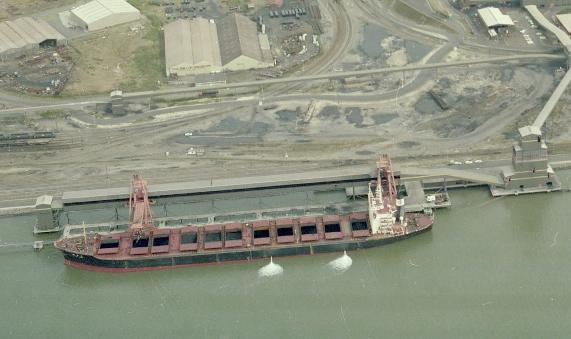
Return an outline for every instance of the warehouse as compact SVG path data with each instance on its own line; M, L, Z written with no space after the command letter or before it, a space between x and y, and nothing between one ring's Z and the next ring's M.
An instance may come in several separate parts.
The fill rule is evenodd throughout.
M499 34L506 33L508 32L508 27L514 26L513 22L509 15L503 14L498 8L492 7L487 7L478 10L478 14L481 19L488 29L491 35L493 35L492 31Z
M71 10L71 19L75 24L77 26L89 31L94 31L113 26L129 22L135 21L140 19L140 11L124 0L94 0Z
M241 14L231 14L216 22L202 18L198 18L190 20L178 20L169 24L164 27L165 41L165 59L167 76L181 76L262 68L273 66L273 61L266 35L258 34L256 24Z
M221 71L221 63L216 24L209 20L202 18L198 18L193 20L183 20L181 19L169 24L164 27L165 41L165 56L167 76L174 74L180 75L195 74L217 72Z
M571 5L571 0L521 0L521 5L523 6L532 5L536 5L540 7L553 6L567 6Z
M235 14L231 14L222 19L217 25L221 59L224 70L234 71L241 70L268 67L272 65L271 60L264 60L260 39L258 35L256 24L243 15Z
M20 54L25 51L30 49L42 47L54 47L65 43L65 37L46 22L42 20L28 17L23 17L18 19L10 21L0 22L0 55L4 56Z
M558 21L568 34L571 34L571 14L558 14L560 15L556 15L556 17Z

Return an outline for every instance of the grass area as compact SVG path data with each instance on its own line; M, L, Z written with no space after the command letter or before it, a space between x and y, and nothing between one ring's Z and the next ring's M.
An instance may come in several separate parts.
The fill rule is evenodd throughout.
M149 43L144 47L137 49L133 57L132 63L127 66L135 73L140 74L140 78L132 79L121 83L119 87L125 91L130 91L154 89L158 87L157 81L165 82L164 38L161 28L162 24L157 16L152 14L147 16L149 24L148 29L143 39Z
M108 93L114 89L129 91L149 90L157 88L158 81L165 82L164 40L161 28L162 24L160 19L161 7L154 6L143 0L129 1L144 14L144 18L139 22L130 23L92 33L84 38L76 39L69 42L70 53L75 64L70 81L62 94L63 96Z

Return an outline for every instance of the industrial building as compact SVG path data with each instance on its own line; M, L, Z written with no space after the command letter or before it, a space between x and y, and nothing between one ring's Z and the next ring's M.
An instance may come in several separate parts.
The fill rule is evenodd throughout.
M498 34L507 33L508 31L508 27L514 26L513 22L509 15L503 14L498 8L492 7L486 7L478 10L478 14L484 24L488 29L490 36L494 37Z
M518 5L520 4L520 0L463 0L463 5L464 7L475 6L494 5L509 6L514 5Z
M64 44L66 40L65 37L49 24L43 20L29 17L23 17L18 19L10 21L0 22L0 55L4 56L18 54L30 49L42 47L50 47Z
M542 7L554 5L557 6L562 6L571 5L571 0L521 0L521 5L523 6L532 5L536 5Z
M187 20L181 19L169 24L164 27L165 41L165 59L167 76L181 76L228 71L232 71L271 67L273 63L267 36L258 33L256 24L243 15L233 13L216 22L202 18Z
M221 69L221 62L216 25L213 21L208 20L204 18L197 18L193 20L185 20L181 19L164 26L165 44L165 57L167 76L171 74L183 75L201 73L219 72Z
M93 0L70 11L71 19L75 25L89 31L94 31L133 21L139 20L141 15L138 9L134 7L124 0Z
M217 27L219 42L222 65L224 70L242 70L256 68L264 68L272 65L270 60L264 61L264 58L256 24L243 15L235 14L227 16L218 22Z
M571 34L571 14L558 14L560 15L556 15L556 17L561 26L563 27L568 34Z

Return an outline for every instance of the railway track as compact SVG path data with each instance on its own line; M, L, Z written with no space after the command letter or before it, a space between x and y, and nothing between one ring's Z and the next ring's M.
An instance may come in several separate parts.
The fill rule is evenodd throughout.
M351 46L351 38L354 28L351 19L344 6L342 1L325 1L320 3L327 7L331 13L333 18L336 18L335 23L332 44L326 52L309 61L304 67L304 75L309 75L322 73L326 71L346 53ZM263 96L270 96L293 91L304 86L302 85L275 85L267 88Z

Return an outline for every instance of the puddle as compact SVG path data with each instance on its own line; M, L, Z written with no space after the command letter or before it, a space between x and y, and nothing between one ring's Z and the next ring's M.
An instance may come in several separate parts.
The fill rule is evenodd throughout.
M420 113L423 114L432 114L440 112L442 112L442 109L440 107L429 94L424 94L417 102L415 105L415 110Z
M445 77L441 78L437 82L439 86L444 89L449 88L450 88L451 82L451 80L449 78Z
M432 50L432 47L420 43L415 41L409 40L405 40L404 45L407 51L407 55L409 63L412 63L420 61L423 58Z
M229 117L222 119L218 124L206 130L208 132L231 132L236 131L246 126L247 123L233 117Z
M508 82L512 80L514 75L514 71L513 68L505 67L503 67L501 73L502 71L501 77L501 81L506 82Z
M272 126L271 124L260 122L256 122L247 130L247 134L254 134L258 136L262 136L268 133Z
M403 141L398 143L398 146L402 148L410 148L421 145L420 144L420 143L413 141Z
M337 119L341 116L341 112L340 112L338 107L336 106L325 106L319 113L319 117L322 118L328 119L333 119L333 120Z
M390 36L389 32L381 26L370 24L365 24L363 34L363 40L360 46L361 51L368 57L372 59L376 59L381 57L384 53L381 43L384 39Z
M398 114L376 114L378 115L373 115L372 118L376 125L384 124L393 120L398 117Z
M280 121L291 122L296 121L297 117L297 113L296 111L286 110L282 110L275 112L275 113Z
M272 127L270 124L261 122L256 122L250 125L250 122L242 121L233 117L227 117L222 120L216 125L206 130L206 132L213 133L224 133L233 132L235 133L240 132L240 134L253 134L259 136L265 135Z
M362 124L364 119L362 115L361 109L356 107L351 107L353 108L349 108L345 109L346 119L349 123L353 124L356 127L360 127L364 126Z
M238 137L230 136L198 136L186 137L177 137L175 142L182 144L196 145L211 146L216 146L239 145L250 144L254 143L259 142L259 138L255 136L236 136Z
M391 34L391 32L380 26L372 24L366 24L364 27L363 36L363 40L359 47L366 57L373 59L385 59L384 55L385 51L384 44L388 51L393 51L405 48L407 52L407 58L409 63L418 62L432 50L432 47L412 40L404 40Z

